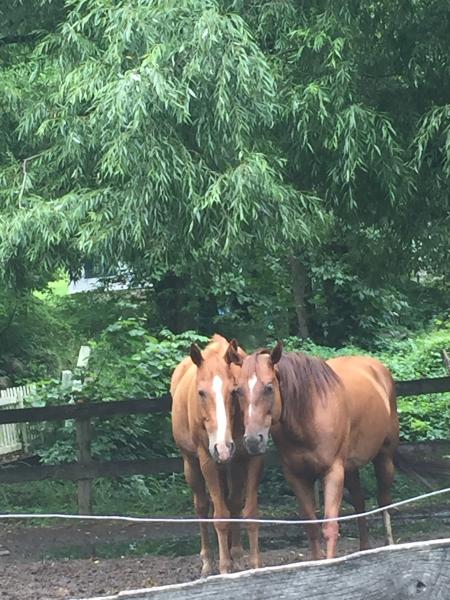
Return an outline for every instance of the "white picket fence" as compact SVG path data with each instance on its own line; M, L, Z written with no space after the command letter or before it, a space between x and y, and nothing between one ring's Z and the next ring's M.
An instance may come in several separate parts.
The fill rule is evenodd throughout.
M35 442L40 437L37 427L25 424L10 424L0 425L0 460L6 455L17 452L26 453L29 451L31 442ZM73 379L73 373L69 370L62 371L61 376L61 382L62 388L66 391L82 389L83 381L83 373L87 368L89 361L91 352L91 348L86 345L81 345L76 365L78 370L79 379ZM24 399L36 392L36 384L33 383L28 385L8 388L0 391L0 409L7 409L22 408L24 405Z
M0 425L0 457L11 453L20 452L27 452L29 448L30 436L29 430L27 424L17 424L8 424ZM29 385L9 388L0 391L0 409L7 409L22 408L24 405L24 399L35 392L36 386L33 384Z

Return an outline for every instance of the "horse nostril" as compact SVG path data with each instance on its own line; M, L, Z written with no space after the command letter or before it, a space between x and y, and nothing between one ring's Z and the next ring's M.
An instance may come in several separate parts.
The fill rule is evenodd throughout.
M229 445L230 454L233 455L235 450L235 446L234 442L230 442Z
M258 434L259 442L262 443L263 441L263 436L262 434Z
M218 455L218 451L217 444L214 444L214 452L216 456Z

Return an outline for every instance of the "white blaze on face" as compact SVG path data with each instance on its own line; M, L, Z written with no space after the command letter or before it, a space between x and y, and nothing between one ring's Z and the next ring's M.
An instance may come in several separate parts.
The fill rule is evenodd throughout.
M216 444L225 444L226 440L227 418L223 393L223 380L217 375L215 375L212 384L212 388L214 393L216 408L216 419L217 425Z
M249 406L248 415L250 419L251 417L252 411L253 391L255 386L257 382L257 377L255 373L248 381L249 393Z

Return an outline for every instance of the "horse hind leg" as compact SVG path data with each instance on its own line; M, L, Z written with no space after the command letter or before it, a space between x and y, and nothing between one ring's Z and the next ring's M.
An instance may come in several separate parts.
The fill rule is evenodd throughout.
M357 514L365 512L365 501L363 492L360 481L359 470L357 469L345 473L345 482L344 484L350 494L351 502ZM360 550L366 550L370 548L367 521L365 517L360 517L357 519L358 525L360 545Z
M285 477L294 493L297 499L300 510L300 514L306 519L313 520L317 519L315 509L316 509L314 491L314 481L299 477L287 467L284 465L284 471ZM322 557L322 553L320 541L320 529L319 524L315 523L305 524L305 528L313 560L320 560Z
M389 505L392 501L391 492L392 485L394 478L395 470L392 456L390 453L382 452L377 455L373 461L377 483L378 491L378 505L381 507ZM388 509L383 512L383 519L386 535L385 543L388 545L394 544L391 522L391 518Z
M198 517L203 518L208 518L210 510L210 500L205 486L205 482L199 466L198 462L184 458L184 470L186 480L193 492L194 500L194 506ZM202 565L201 576L205 577L209 575L213 572L213 558L209 535L209 528L208 523L200 523L201 548L200 555Z

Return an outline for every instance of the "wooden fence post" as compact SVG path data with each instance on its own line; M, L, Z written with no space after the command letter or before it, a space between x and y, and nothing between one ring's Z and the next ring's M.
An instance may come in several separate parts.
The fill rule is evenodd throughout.
M90 450L92 434L91 422L90 418L76 419L76 428L77 458L79 463L87 463L92 462ZM84 515L88 515L92 514L92 478L78 479L78 506L79 514Z

